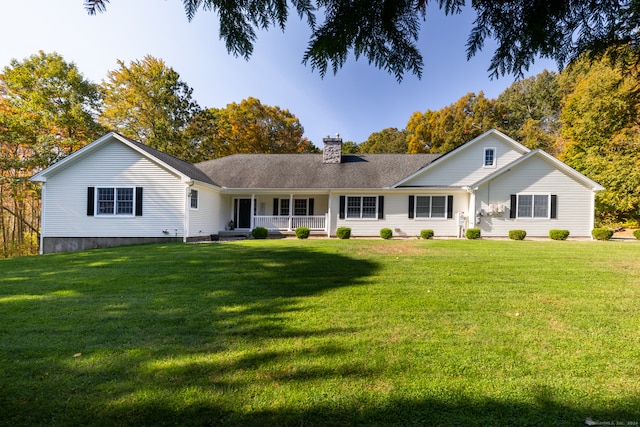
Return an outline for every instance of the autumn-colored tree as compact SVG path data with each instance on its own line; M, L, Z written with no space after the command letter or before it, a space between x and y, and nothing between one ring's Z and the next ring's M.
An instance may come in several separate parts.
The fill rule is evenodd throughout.
M412 115L407 125L407 132L408 152L413 153L427 152L434 153L446 153L492 128L496 127L495 115L492 100L487 99L481 91L479 94L470 93L461 98L457 102L437 111L427 110L424 114L417 112Z
M183 132L193 117L201 108L192 98L192 89L180 79L179 74L160 59L148 55L141 60L132 61L129 66L119 60L119 69L110 71L106 80L101 84L104 97L104 110L100 118L101 123L118 132L167 153L180 157L189 157L186 144L183 138Z
M607 221L640 220L640 178L637 172L640 159L640 124L638 116L640 109L637 97L638 84L636 80L616 69L604 60L596 63L578 63L575 70L570 69L560 80L566 94L560 118L563 124L561 129L562 145L561 160L603 185L607 190L598 194L596 200L599 219Z
M192 155L190 161L196 162L238 153L303 153L316 152L317 149L307 138L303 137L304 130L298 119L288 110L262 104L258 99L250 97L238 103L232 103L221 109L213 108L202 112L194 118L185 133Z
M359 145L359 152L363 154L403 153L407 153L408 149L407 136L406 130L399 130L396 128L386 128L381 131L370 134L367 140Z
M495 111L498 127L507 134L511 135L521 143L531 149L540 148L552 154L557 154L556 146L560 125L559 118L562 96L556 73L545 70L538 75L517 81L499 95L495 102Z
M39 230L39 188L28 181L29 177L80 148L99 136L104 130L94 119L100 108L100 99L97 86L83 78L74 63L68 63L57 53L47 54L42 51L22 61L13 60L1 71L0 80L0 255L5 256L33 253L37 248L37 234Z

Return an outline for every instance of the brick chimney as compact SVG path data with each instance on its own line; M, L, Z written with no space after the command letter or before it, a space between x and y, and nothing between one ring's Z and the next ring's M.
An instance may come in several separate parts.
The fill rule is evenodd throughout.
M327 137L323 139L324 146L323 151L323 164L337 164L341 163L342 147L342 140L338 133L335 138Z

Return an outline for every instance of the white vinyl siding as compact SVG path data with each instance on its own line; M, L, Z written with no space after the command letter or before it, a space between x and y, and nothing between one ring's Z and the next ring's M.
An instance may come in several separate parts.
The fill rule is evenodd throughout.
M219 225L219 218L223 218L228 222L229 220L226 215L221 215L221 205L219 193L218 191L207 186L195 184L194 188L198 193L198 209L190 209L188 216L189 220L189 237L205 237L213 234L217 234L220 229L224 230L224 225Z
M524 229L530 237L548 237L549 229L565 229L570 231L570 237L590 237L593 217L592 191L541 158L536 156L519 165L508 172L485 184L476 191L476 210L489 210L490 205L506 207L503 214L482 217L480 227L483 236L507 236L510 229ZM522 217L510 218L510 195L543 195L556 195L556 218L550 218L550 214L543 206L543 199L539 198L537 217L532 217L536 206L532 206L532 215L526 218Z
M469 192L461 191L442 193L443 198L453 194L453 205L454 219L428 218L417 220L408 218L408 199L412 192L393 190L378 194L384 197L384 219L372 220L364 220L340 219L338 213L340 196L335 194L330 197L331 214L330 234L334 237L337 228L342 226L351 228L353 237L379 237L381 228L392 228L394 237L414 237L419 236L422 229L433 229L437 237L457 237L458 229L455 219L455 213L459 211L467 211L469 204Z
M484 167L485 149L489 147L494 148L494 164L502 166L512 162L521 157L525 152L516 150L513 145L494 135L488 135L486 138L466 147L462 147L437 160L423 172L402 185L415 187L424 186L447 186L460 187L473 184L490 174L496 172L496 167Z
M172 236L183 237L186 188L180 177L171 173L120 142L115 140L104 145L87 156L76 160L48 178L47 185L47 198L44 228L46 237L166 237L165 230ZM87 215L87 187L106 188L126 188L143 187L143 216Z

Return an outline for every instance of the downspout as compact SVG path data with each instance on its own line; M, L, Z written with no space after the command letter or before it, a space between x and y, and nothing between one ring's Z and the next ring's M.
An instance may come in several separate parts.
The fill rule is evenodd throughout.
M185 209L184 219L183 234L183 242L186 243L190 232L189 228L190 220L190 205L191 189L194 184L193 180L186 183L186 190L185 194L186 194L184 207Z
M42 182L41 189L41 202L40 235L40 243L39 254L42 255L44 254L44 247L45 225L45 210L46 202L45 204L46 196L46 182Z
M592 189L592 195L590 205L591 210L590 221L590 226L589 230L593 230L595 227L595 201L596 191L598 190ZM591 232L591 240L595 240Z

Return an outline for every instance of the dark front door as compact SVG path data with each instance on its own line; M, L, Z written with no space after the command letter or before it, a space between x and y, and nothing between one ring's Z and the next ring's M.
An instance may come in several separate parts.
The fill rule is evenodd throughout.
M244 229L249 229L251 226L251 199L236 199L235 207L234 220L237 228Z

